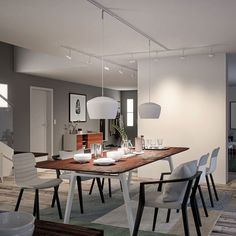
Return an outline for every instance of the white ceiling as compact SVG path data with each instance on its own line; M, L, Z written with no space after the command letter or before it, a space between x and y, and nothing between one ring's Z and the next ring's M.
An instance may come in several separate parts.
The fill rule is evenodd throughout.
M178 49L174 51L158 53L162 56L169 55L180 55L182 48L198 48L186 50L186 54L201 53L208 53L210 47L203 47L213 45L213 51L236 52L236 30L235 26L236 18L236 0L230 0L159 0L96 0L118 15L170 49ZM101 11L85 0L4 0L0 0L0 41L9 43L35 51L36 58L38 52L60 58L66 65L65 55L67 51L60 46L64 45L94 55L101 55ZM127 54L119 56L110 56L105 58L120 64L126 65L132 69L125 69L122 75L118 73L119 67L113 65L111 70L104 75L108 78L105 82L106 87L118 89L136 89L137 83L133 77L136 66L129 63L130 53L147 52L148 48L148 40L113 18L105 14L105 54ZM37 61L38 72L28 70L29 73L76 82L81 82L98 86L100 82L101 69L99 60L93 58L91 65L83 66L88 58L84 56L81 63L82 57L78 53L72 52L72 57L71 67L48 67L46 71L43 67L43 62ZM152 44L151 50L162 50L159 46ZM133 54L138 58L146 57L148 53L143 54ZM78 63L77 56L81 57Z

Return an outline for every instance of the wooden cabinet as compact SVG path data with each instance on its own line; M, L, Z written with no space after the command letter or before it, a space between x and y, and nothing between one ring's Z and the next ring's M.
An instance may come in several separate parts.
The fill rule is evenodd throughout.
M93 133L75 134L65 134L63 137L63 150L70 151L78 150L82 148L82 147L89 148L91 144L102 144L103 142L103 133L101 132L97 133Z

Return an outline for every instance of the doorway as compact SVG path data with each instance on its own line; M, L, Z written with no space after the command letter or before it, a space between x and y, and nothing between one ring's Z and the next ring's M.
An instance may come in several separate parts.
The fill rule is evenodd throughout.
M38 87L30 87L30 152L41 152L48 153L49 157L51 157L53 153L53 89L44 88Z

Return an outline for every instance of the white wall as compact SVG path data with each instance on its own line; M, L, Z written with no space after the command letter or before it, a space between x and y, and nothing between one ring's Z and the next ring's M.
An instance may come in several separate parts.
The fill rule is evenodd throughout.
M215 173L215 179L217 183L226 183L227 179L226 146L226 60L224 54L217 54L214 58L209 58L204 55L190 56L183 60L177 57L167 58L160 59L158 62L152 62L151 71L151 100L160 104L162 108L160 119L156 120L145 120L139 119L138 131L139 135L143 134L147 138L151 138L160 137L164 139L164 145L169 146L180 146L189 147L190 150L174 156L174 165L191 160L197 159L204 153L211 152L213 148L220 146L221 150L219 155L217 171ZM147 60L138 62L138 105L148 100L148 65ZM165 170L169 170L167 163L163 161L160 161L144 167L139 170L139 176L148 177L159 177L160 173Z

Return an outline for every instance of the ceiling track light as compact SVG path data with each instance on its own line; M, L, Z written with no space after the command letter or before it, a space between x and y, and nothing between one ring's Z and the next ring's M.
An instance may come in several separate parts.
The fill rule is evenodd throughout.
M71 49L68 49L68 54L66 55L67 59L71 60L72 58L71 53L72 55Z
M208 55L209 58L212 58L216 55L213 53L213 49L214 48L210 47Z
M122 74L124 73L122 69L120 69L118 70L119 74L123 75Z
M182 55L180 57L181 60L184 60L186 58L185 55L185 49L182 49Z
M157 62L159 59L158 55L158 51L156 51L156 54L154 59L152 60L155 62Z
M136 61L133 54L131 54L131 58L129 59L129 63L132 64L136 63Z
M108 71L111 69L107 66L104 66L104 68L107 72Z

